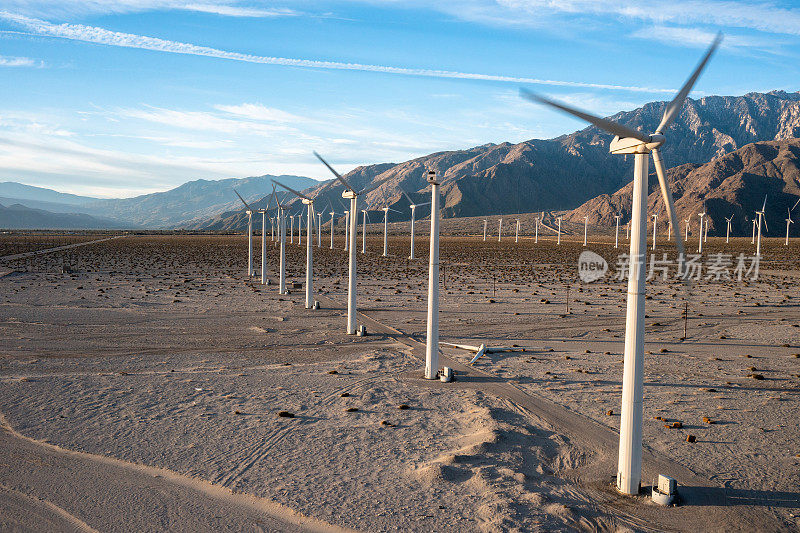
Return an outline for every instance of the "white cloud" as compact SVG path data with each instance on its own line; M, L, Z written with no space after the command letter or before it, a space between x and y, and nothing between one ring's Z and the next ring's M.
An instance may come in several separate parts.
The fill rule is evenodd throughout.
M183 0L61 0L57 2L45 0L4 0L3 5L7 10L34 16L61 17L133 13L157 10L179 10L192 11L234 17L267 18L299 15L296 11L286 8L260 8L240 5L236 0L223 0L199 2L187 2Z
M306 120L298 116L276 108L269 108L260 104L245 103L238 105L218 105L213 107L218 110L241 117L259 121L287 123L296 123Z
M0 18L10 21L26 28L34 34L100 44L172 53L193 55L253 63L322 69L351 70L414 76L488 81L555 86L588 88L651 93L673 93L672 89L601 84L561 80L555 80L451 71L314 60L251 55L180 42L133 34L112 31L97 27L75 24L57 24L0 10Z
M43 62L29 58L25 57L20 57L0 56L0 66L5 67L39 67L43 66Z

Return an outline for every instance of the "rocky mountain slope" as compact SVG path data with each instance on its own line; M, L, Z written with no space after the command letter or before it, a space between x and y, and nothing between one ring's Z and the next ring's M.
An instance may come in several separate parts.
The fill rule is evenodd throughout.
M435 169L441 178L443 216L454 217L573 209L594 197L613 194L632 179L633 158L608 154L608 146L613 137L592 126L574 133L549 140L532 140L516 144L491 144L464 150L436 153L399 164L381 164L356 168L344 176L358 187L374 179L391 178L360 201L370 209L376 209L387 203L405 214L409 213L407 201L399 191L404 190L417 200L427 196L424 170ZM686 101L679 116L668 132L668 142L661 151L668 168L687 164L702 165L751 143L800 137L800 93L773 92L767 93L752 93L742 96L712 96ZM646 131L653 131L660 121L666 102L652 102L632 111L621 112L611 117L615 121ZM243 229L245 216L241 213L229 212L214 219L193 224L195 229ZM339 205L342 188L338 183L321 193L320 205ZM263 207L268 202L264 199L258 204ZM426 216L425 212L418 211L418 216Z
M732 235L751 235L754 212L762 207L765 195L767 199L766 218L770 236L785 236L785 221L788 209L793 207L800 196L800 139L785 140L753 143L702 165L686 164L667 170L667 178L671 184L681 228L684 228L685 219L690 218L690 227L698 228L699 220L697 216L705 204L709 222L709 234L725 235L727 218L732 217ZM564 215L564 220L581 223L587 214L591 224L603 226L615 225L614 215L621 214L623 224L630 219L632 192L632 182L610 195L606 194L594 198ZM659 222L666 225L666 216L656 175L650 174L648 213L660 213ZM790 235L800 235L800 227L796 224L790 230ZM800 207L791 216L800 224Z

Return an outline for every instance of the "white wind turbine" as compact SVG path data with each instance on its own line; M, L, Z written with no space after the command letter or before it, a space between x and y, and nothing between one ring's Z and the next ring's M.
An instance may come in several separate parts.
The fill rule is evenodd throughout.
M298 226L297 242L298 246L302 246L302 230L303 222L302 211L302 207L299 213L295 216L297 216Z
M262 214L262 236L261 259L261 285L266 284L266 228L267 212L271 204L272 197L270 196L267 207L258 211Z
M702 253L703 244L704 238L703 240L704 232L704 218L706 215L705 204L703 204L703 211L698 214L700 221L699 242L698 249L698 253Z
M588 226L588 215L585 215L584 218L585 223L584 226L584 240L583 247L587 246Z
M325 212L321 211L317 214L318 220L318 226L317 224L318 232L318 236L317 247L321 249L322 229L322 218L324 213Z
M755 244L756 223L756 219L754 218L752 222L752 229L751 244Z
M368 214L367 210L363 209L362 210L362 254L366 254L366 238L368 218Z
M484 218L483 240L485 243L487 239L487 232L488 220Z
M502 216L499 220L498 233L498 242L501 242L502 232L502 225L503 221Z
M560 245L561 235L561 226L562 218L560 215L557 219L558 224L557 241L557 245Z
M676 96L666 107L663 117L654 134L649 135L617 123L579 111L528 92L522 93L531 99L554 107L583 119L615 135L610 147L611 154L634 154L635 160L632 206L632 236L630 248L631 267L629 275L620 436L617 489L624 494L638 494L641 482L643 377L644 349L645 280L644 265L646 251L648 154L652 154L663 198L670 220L677 221L671 191L668 186L659 148L666 140L664 132L677 116L692 87L722 38L719 34L700 63ZM679 233L676 237L679 255L684 253L683 244Z
M349 245L350 241L349 237L350 219L350 214L349 210L345 209L344 211L345 219L345 242L343 247L344 251L349 251Z
M245 206L245 211L248 216L248 256L247 275L249 279L253 276L253 253L252 230L252 218L253 210L235 189L233 190Z
M396 210L391 208L387 205L382 208L384 215L384 224L383 253L383 257L387 257L388 253L388 212L391 211L397 213L401 213Z
M426 177L431 186L431 219L429 265L428 307L426 337L426 360L424 378L429 379L436 379L438 372L439 342L439 237L439 218L440 214L439 183L436 178L436 171L428 170Z
M315 156L334 174L336 178L345 188L341 196L350 200L350 210L351 216L349 222L348 248L349 254L348 277L348 303L347 334L351 335L356 334L356 318L357 314L356 303L356 274L357 270L356 253L355 249L356 245L355 241L357 229L358 197L364 195L380 186L392 176L388 176L383 179L377 181L362 189L357 191L337 172L318 154L314 152Z
M535 219L535 243L538 243L538 230L540 219L538 216Z
M430 204L430 202L427 202L419 204L415 204L409 196L405 191L401 190L401 192L406 198L409 202L409 206L411 210L410 235L410 254L409 259L415 259L415 212L416 208ZM484 241L485 239L485 226L484 228Z
M277 195L275 189L274 183L272 195L278 210L278 219L277 223L279 232L280 249L279 270L279 285L278 283L279 294L283 295L287 293L286 288L286 223L285 206L278 201Z
M330 219L330 249L332 250L334 247L334 220L335 212L332 208L331 204L329 202L329 207L330 211L329 213L331 218Z
M652 250L656 250L656 245L657 227L658 213L655 213L652 215L653 219L653 237Z
M792 208L787 208L788 212L788 215L786 220L787 222L785 245L788 246L789 242L789 228L790 224L794 222L791 218L791 213L796 206L800 203L800 199L799 198Z
M614 217L616 220L615 241L615 248L618 248L619 226L621 215L615 215Z
M279 182L272 179L273 183L285 189L301 199L302 203L307 206L307 224L306 253L306 291L305 308L310 309L315 307L313 288L313 230L315 213L314 212L314 199L311 198ZM329 185L325 185L317 191L317 195L325 189Z
M520 226L520 220L516 218L515 242L516 243L518 243Z
M763 219L765 226L765 230L768 231L768 227L765 216L765 211L767 196L765 195L764 202L761 211L755 211L758 216L757 229L756 257L760 257L761 243L761 223Z
M703 236L703 241L706 242L707 242L707 238L709 229L709 224L710 218L705 221L705 226Z
M290 223L290 229L289 234L290 240L290 244L294 242L294 215L289 215Z
M730 243L729 242L729 238L731 230L733 215L729 216L731 217L725 217L727 229L726 227L726 244Z
M691 215L691 213L688 218L685 219L685 236L684 240L688 243L689 230Z

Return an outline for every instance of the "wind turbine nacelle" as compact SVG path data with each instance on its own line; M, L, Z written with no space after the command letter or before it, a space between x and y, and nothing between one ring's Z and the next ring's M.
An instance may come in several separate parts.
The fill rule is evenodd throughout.
M301 200L303 204L308 205L312 204L313 202L314 201L306 198L302 198Z
M616 135L610 144L609 149L612 154L625 154L648 153L652 150L657 148L663 144L665 140L665 136L658 134L649 135L651 142L647 142L631 137L622 138Z
M342 198L348 199L352 199L356 197L357 196L355 192L350 190L346 190L342 192Z

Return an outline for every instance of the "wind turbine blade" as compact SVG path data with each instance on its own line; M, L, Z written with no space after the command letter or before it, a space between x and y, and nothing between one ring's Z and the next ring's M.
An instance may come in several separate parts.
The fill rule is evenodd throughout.
M351 185L335 170L314 150L314 155L335 175L336 179L340 181L345 187L347 189L355 193L355 191Z
M245 206L248 211L252 211L252 210L249 205L234 188L234 191L239 198Z
M430 202L424 202L426 203L422 203L416 204L417 207L426 206L424 205L429 205L432 203Z
M799 203L800 205L800 197L798 200L791 209L792 212L795 208L796 208Z
M361 190L358 194L360 195L368 193L376 189L391 178L395 176L390 175L376 182L374 182L370 185Z
M311 201L311 199L305 195L281 183L274 180L272 180L273 183L281 187L294 194L298 197Z
M662 134L665 128L670 125L677 116L681 107L696 81L710 58L722 40L723 36L722 33L718 33L708 50L692 74L672 101L668 104L666 108L660 124L655 131Z
M766 203L767 199L767 195L765 195L764 203L763 203L761 212L764 213L765 211Z
M765 226L765 233L768 233L768 227L767 220L765 214L762 214L762 218Z
M405 191L401 189L401 192L409 202L410 205L414 205L414 203L410 197Z
M621 137L630 137L638 139L644 142L650 142L650 136L612 121L579 110L566 105L546 98L521 87L520 92L521 96L538 103L545 104L582 119L608 132Z
M390 208L388 210L396 213L400 213L400 211Z
M674 232L677 250L679 255L684 257L684 245L681 233L677 228L680 228L675 209L673 197L667 181L664 166L660 154L660 150L656 148L652 150L653 158L661 190L663 200L667 210L671 226L676 229Z

